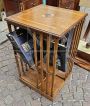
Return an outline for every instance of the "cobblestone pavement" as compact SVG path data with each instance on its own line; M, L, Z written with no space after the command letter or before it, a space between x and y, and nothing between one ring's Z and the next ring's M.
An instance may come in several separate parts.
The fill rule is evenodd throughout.
M47 99L36 92L30 88L26 86L19 81L18 73L16 64L13 52L12 47L9 41L7 41L7 42L1 45L0 46L0 106L90 106L90 73L87 71L75 65L74 64L73 71L73 72L69 79L67 80L65 85L63 89L61 91L57 96L54 101L55 102L52 102Z

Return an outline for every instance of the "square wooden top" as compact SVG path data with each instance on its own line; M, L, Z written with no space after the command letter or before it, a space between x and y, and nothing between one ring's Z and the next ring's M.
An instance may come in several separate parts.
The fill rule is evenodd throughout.
M84 13L82 13L78 11L70 10L57 7L47 6L43 5L39 5L39 6L34 7L30 9L24 11L8 17L4 20L11 22L12 22L16 24L22 25L22 26L30 28L43 32L59 37L60 37L67 32L73 27L81 20L87 15Z

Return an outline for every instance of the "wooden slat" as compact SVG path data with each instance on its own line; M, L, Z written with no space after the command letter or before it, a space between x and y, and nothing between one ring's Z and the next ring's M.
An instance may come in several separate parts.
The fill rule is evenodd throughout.
M16 61L18 70L19 76L21 76L21 72L18 59L19 57L18 56L18 52L15 56Z
M66 65L65 71L66 70L65 78L67 78L67 77L70 72L71 62L70 63L71 58L70 60L70 55L71 45L74 33L74 28L72 28L69 32L69 34L67 42L66 57L66 62L67 60Z
M33 41L34 49L34 53L35 63L36 68L37 66L37 42L36 33L34 31L33 36Z
M41 72L41 91L43 88L43 33L40 33L40 60Z
M13 32L12 31L11 25L8 21L7 24L9 32Z
M38 70L37 67L37 41L36 32L34 32L33 35L33 41L34 49L34 53L35 65L36 71L38 71ZM38 89L39 81L38 83L39 77L39 71L37 75L37 87Z
M59 39L57 38L53 39L55 40L54 47L53 60L53 68L52 81L51 94L52 97L53 95L54 83L54 79L56 71L56 67L57 55L58 47L58 43Z
M22 58L20 56L21 67L22 73L25 74L24 69L24 63Z
M49 74L48 76L49 71L49 67L50 57L50 36L48 34L47 39L47 48L46 61L46 68L47 66L46 70L47 68L46 75L46 92L48 95L48 80Z
M17 59L18 63L17 61L19 68L19 70L18 70L21 77L23 75L23 71L22 67L21 58L19 54L17 52Z

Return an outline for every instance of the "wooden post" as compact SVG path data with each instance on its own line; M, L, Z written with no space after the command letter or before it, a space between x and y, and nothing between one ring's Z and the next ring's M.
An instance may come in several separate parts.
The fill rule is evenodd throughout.
M34 32L33 35L33 41L34 49L34 53L35 65L35 69L37 72L37 87L38 89L39 81L39 74L37 64L37 41L36 32Z
M48 95L48 80L49 74L48 76L49 71L49 67L50 55L50 37L51 36L47 35L47 47L46 60L46 92Z
M40 33L40 60L41 72L41 90L43 90L43 33Z
M56 67L57 55L58 47L58 43L59 39L58 38L54 38L55 44L54 42L54 46L53 59L53 68L52 81L51 94L52 98L53 97L53 93L54 85L54 79L56 72Z

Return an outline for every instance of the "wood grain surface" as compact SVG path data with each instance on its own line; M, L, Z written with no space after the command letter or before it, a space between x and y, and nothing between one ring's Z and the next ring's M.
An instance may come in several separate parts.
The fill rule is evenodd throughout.
M62 8L49 6L40 5L35 7L34 7L30 9L26 10L11 16L7 17L5 20L18 24L23 25L21 26L27 27L40 31L50 34L55 36L60 37L70 30L73 27L81 20L87 15L87 14L77 11L65 9Z

